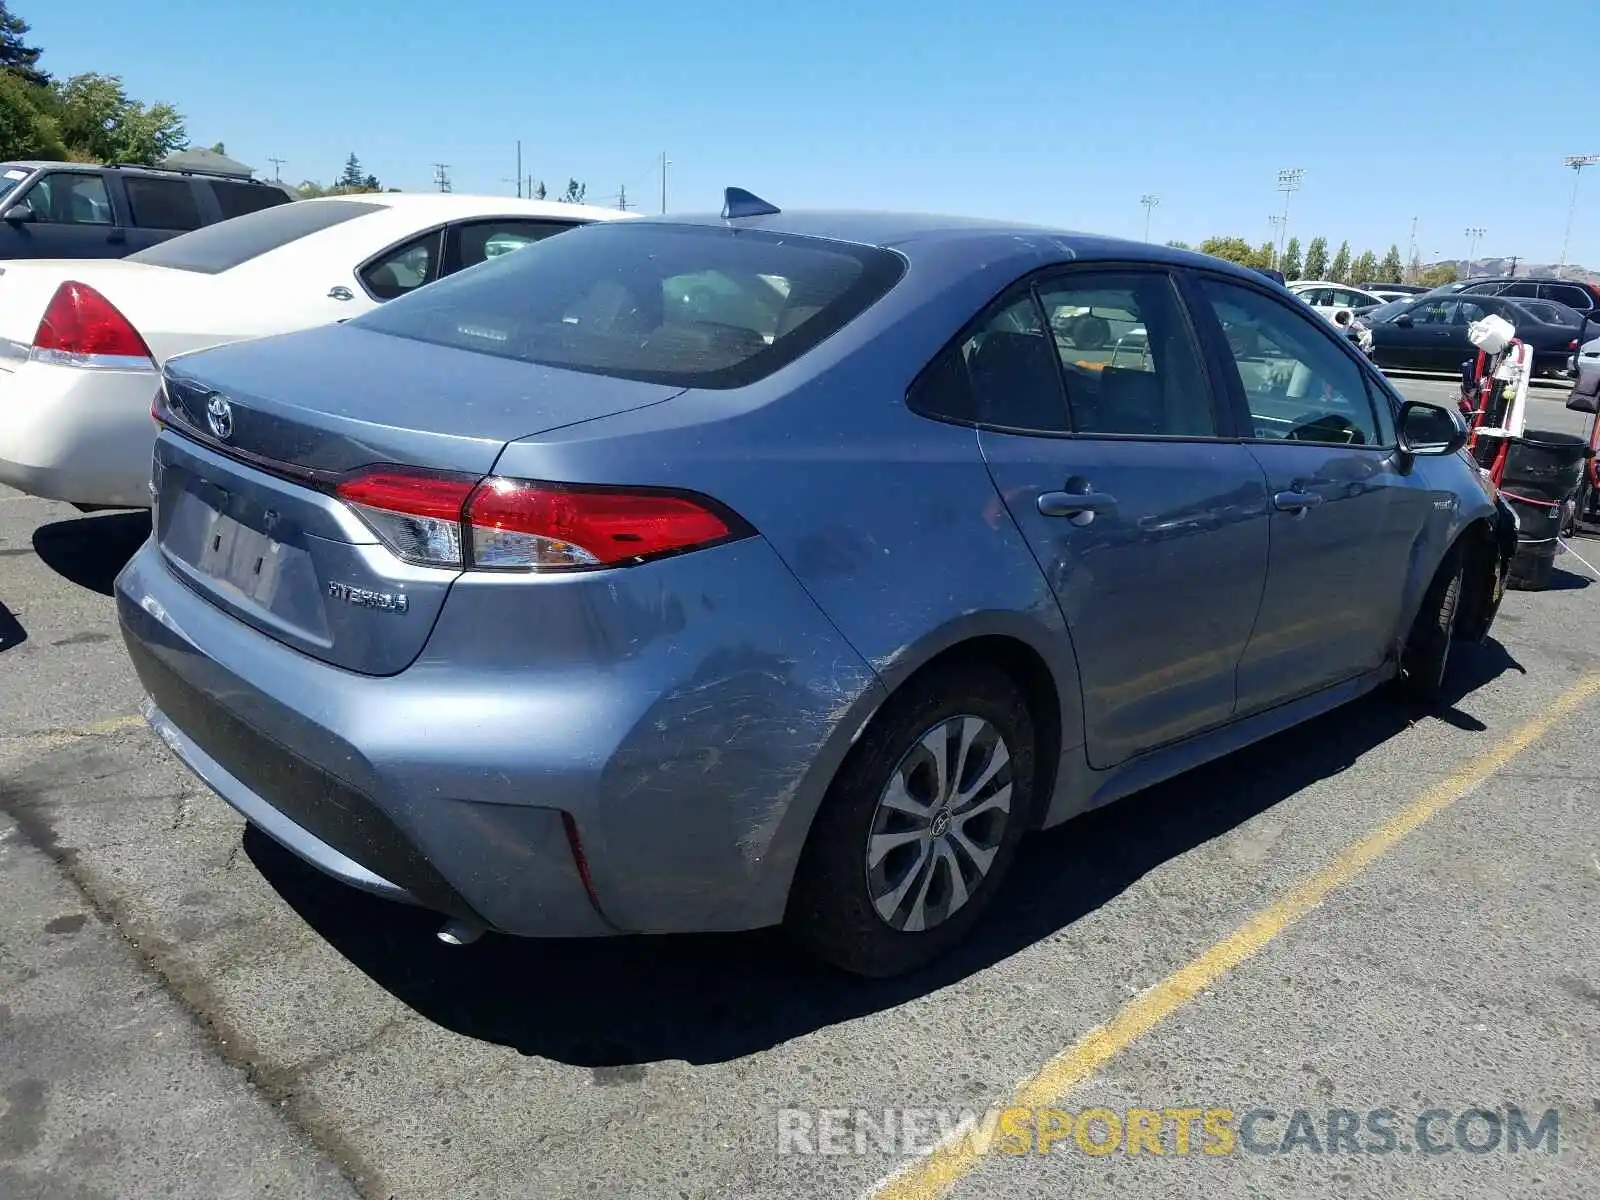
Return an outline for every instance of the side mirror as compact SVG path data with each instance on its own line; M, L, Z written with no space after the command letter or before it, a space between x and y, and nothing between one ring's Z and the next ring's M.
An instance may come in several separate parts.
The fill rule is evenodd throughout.
M1413 325L1413 318L1408 314L1402 314L1394 318L1394 323L1397 327L1406 328L1411 328Z
M1401 408L1396 422L1399 448L1407 454L1415 456L1442 456L1455 453L1466 444L1467 432L1457 414L1444 407L1419 401L1405 401Z
M16 223L29 222L35 220L35 214L27 201L8 206L0 215L0 219L10 223Z

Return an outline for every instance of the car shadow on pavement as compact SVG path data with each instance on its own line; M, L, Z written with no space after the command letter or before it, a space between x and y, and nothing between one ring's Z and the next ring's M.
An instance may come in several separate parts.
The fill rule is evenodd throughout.
M12 611L0 603L0 653L13 649L27 640L27 632Z
M93 515L49 523L35 530L32 541L35 553L44 564L71 583L102 594L111 596L116 575L151 533L151 516L145 509Z
M451 1031L565 1063L606 1070L677 1058L695 1064L727 1061L761 1051L824 1027L897 1006L959 981L1049 937L1111 900L1158 866L1203 844L1315 783L1347 769L1359 756L1416 722L1419 711L1385 691L1031 838L989 916L957 951L927 969L894 980L863 980L823 967L800 952L779 932L578 940L529 940L493 935L462 949L435 940L441 917L360 893L322 875L252 827L243 847L267 881L322 937L373 980L426 1018ZM1452 671L1452 693L1433 715L1468 729L1484 727L1456 709L1459 699L1508 670L1522 671L1498 641L1461 652Z

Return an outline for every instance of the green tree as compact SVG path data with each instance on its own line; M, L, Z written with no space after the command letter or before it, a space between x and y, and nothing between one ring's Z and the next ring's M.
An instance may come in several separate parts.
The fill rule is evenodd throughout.
M183 116L168 103L147 105L129 98L119 77L85 73L53 85L53 111L68 153L99 162L124 162L151 165L188 144Z
M1245 266L1253 266L1257 264L1257 251L1245 239L1237 237L1212 237L1202 241L1198 248L1199 252L1217 257Z
M1259 268L1272 268L1275 264L1276 255L1274 242L1268 241L1261 244L1256 251L1252 261L1246 265Z
M558 200L568 203L583 203L586 193L586 184L580 182L575 179L570 179L565 192ZM541 183L541 199L543 198Z
M0 0L0 68L12 73L30 86L41 88L49 84L50 76L36 67L42 50L27 45L24 39L31 29L28 23L10 12L4 0Z
M1348 283L1351 263L1349 244L1347 240L1342 242L1329 267L1328 279L1333 282L1340 283Z
M1459 278L1459 271L1454 263L1442 263L1423 269L1418 276L1417 282L1422 285L1431 288L1454 282Z
M1301 278L1302 265L1301 260L1301 247L1298 237L1291 237L1286 245L1279 267L1288 282Z
M60 160L69 157L56 120L45 108L45 90L28 85L20 76L0 69L0 159L31 159Z
M548 193L545 183L543 181L539 181L536 188L532 190L531 197L542 201L547 199Z
M1397 244L1392 243L1378 268L1378 280L1385 283L1399 283L1403 281L1404 270L1400 253Z
M366 177L356 154L352 152L348 157L343 171L337 182L337 186L348 189L357 190L364 186Z
M1357 284L1376 282L1378 273L1378 261L1375 254L1370 250L1366 250L1356 259L1351 271L1351 278L1349 282Z
M1313 280L1322 280L1327 277L1328 261L1327 240L1322 237L1315 237L1308 245L1302 278Z

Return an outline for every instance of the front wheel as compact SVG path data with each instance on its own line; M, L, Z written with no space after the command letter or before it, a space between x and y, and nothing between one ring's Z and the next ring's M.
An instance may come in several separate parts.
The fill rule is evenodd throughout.
M890 700L848 757L815 819L793 883L786 922L792 934L817 956L851 973L884 978L917 968L945 953L966 935L988 907L1010 867L1033 804L1035 730L1026 703L1010 677L990 667L974 664L938 671Z

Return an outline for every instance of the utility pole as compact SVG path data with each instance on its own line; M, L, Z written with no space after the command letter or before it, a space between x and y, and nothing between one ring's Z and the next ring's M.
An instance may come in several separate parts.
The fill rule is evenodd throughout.
M1586 156L1569 156L1563 159L1563 165L1571 168L1575 171L1574 183L1563 242L1560 263L1556 275L1564 276L1567 260L1567 256L1582 169L1586 166L1600 164L1600 154Z
M270 157L266 160L270 162L274 165L274 182L281 183L281 166L285 160L277 157Z
M618 208L625 212L629 210L630 204L626 196L626 186L622 184L619 188Z
M523 198L522 185L523 178L522 161L522 146L521 141L519 138L516 143L516 157L517 167L516 174L517 194L518 198Z
M1419 216L1414 215L1412 222L1405 268L1405 273L1412 274L1413 266L1417 261L1417 245L1416 236ZM1406 281L1410 283L1416 283L1415 277Z
M665 214L667 210L667 168L671 165L666 152L664 150L661 155L661 213Z
M1521 256L1513 255L1510 258L1510 263L1509 276L1515 277L1517 265Z
M1481 227L1468 227L1463 231L1468 240L1469 247L1466 268L1466 278L1471 280L1475 255L1476 247L1487 231Z
M1301 188L1304 172L1302 168L1281 169L1277 174L1277 189L1284 194L1284 203L1281 223L1279 227L1279 243L1277 258L1280 262L1283 254L1283 240L1287 229L1290 195Z
M1150 237L1150 227L1152 211L1160 202L1160 197L1155 194L1144 194L1139 201L1145 210L1144 229L1144 240L1149 243Z
M452 188L447 172L449 164L435 163L435 184L441 193L451 192Z

